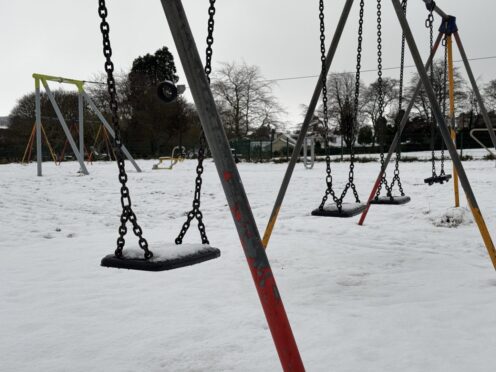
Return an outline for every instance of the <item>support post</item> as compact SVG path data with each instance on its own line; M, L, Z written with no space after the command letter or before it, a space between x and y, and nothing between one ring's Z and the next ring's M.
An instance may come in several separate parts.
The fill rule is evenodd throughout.
M78 101L79 117L78 122L79 120L79 150L83 157L84 158L85 151L84 142L84 102L83 97L81 91L78 91Z
M402 28L418 72L422 81L437 121L441 134L456 168L470 207L491 260L494 268L496 269L496 250L488 229L479 207L462 163L451 140L449 131L444 118L440 107L429 79L427 72L422 63L422 60L408 22L403 12L401 4L399 0L391 0L397 16Z
M90 97L87 93L83 91L82 94L84 98L89 105L91 109L97 116L104 126L105 128L112 137L115 138L115 133L113 129L98 109ZM122 145L122 151L125 156L132 164L138 173L141 173L142 171L132 156L124 145ZM110 158L110 152L109 155Z
M414 106L417 97L422 87L422 82L420 79L412 97L399 125L398 130L392 142L387 155L384 161L384 163L376 180L368 199L366 209L363 211L359 221L359 225L363 225L370 209L372 200L374 199L383 176L392 158L392 156L400 142L403 131L408 121L411 112ZM426 69L430 68L436 53L442 40L443 34L439 33L425 67Z
M348 19L354 0L347 0L345 4L328 52L326 59L326 71L320 74L303 123L289 163L275 203L264 234L263 241L264 247L267 247L286 193L296 164L301 152L302 146L319 100L323 88L322 79L327 76L331 66L342 35L344 29Z
M465 50L458 32L453 33L458 49L462 58L464 65L477 101L479 105L485 124L489 132L490 137L494 148L496 149L496 134L487 110L484 103L483 99L477 84L470 64L467 57Z
M214 101L213 97L181 0L161 0L162 5L196 106L205 135L213 156L215 163L249 267L281 362L284 371L304 371L303 363L273 274L246 194L237 168L232 155L227 137Z
M450 108L449 112L450 124L451 138L456 150L456 129L455 108L454 85L454 69L453 60L452 39L452 35L448 35L446 40L447 44L448 52L448 70L449 90ZM459 186L458 171L457 173L456 167L453 166L453 180L455 204L456 208L460 207Z
M41 81L49 98L51 102L57 117L62 127L72 149L72 150L76 157L80 165L81 171L83 174L88 175L89 173L85 165L83 155L79 151L74 140L70 131L61 112L49 87L47 82L44 80Z
M37 161L37 176L42 176L42 141L41 124L42 126L41 119L41 108L40 85L40 80L35 78L35 113L36 139Z

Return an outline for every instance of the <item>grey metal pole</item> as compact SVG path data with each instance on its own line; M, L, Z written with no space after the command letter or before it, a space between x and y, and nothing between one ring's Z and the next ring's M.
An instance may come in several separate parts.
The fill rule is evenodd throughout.
M399 125L398 131L396 133L382 167L370 194L368 199L366 209L363 211L359 221L359 225L363 225L371 206L371 202L375 197L377 190L391 160L392 156L400 142L402 134L407 123L411 112L414 106L417 97L422 87L422 79L417 84L416 89L412 97ZM433 62L436 53L444 35L440 32L434 44L429 58L425 66L426 70L430 67Z
M489 132L490 137L494 148L496 149L496 134L481 94L477 84L470 64L467 57L465 50L458 32L453 33L455 39L461 56L468 76L477 101L479 105L485 124Z
M306 168L308 164L307 154L308 152L308 139L306 136L303 143L303 150L302 154L304 167Z
M452 159L454 166L458 172L461 183L466 195L468 202L485 244L494 267L496 270L496 250L484 219L481 212L460 158L451 139L449 130L447 126L439 104L436 99L435 93L430 82L427 72L423 65L422 60L415 41L407 20L404 14L399 0L391 0L407 41L410 51L427 94L439 127L442 136Z
M295 166L298 160L307 131L312 120L323 88L322 79L327 76L330 69L337 49L344 29L348 19L354 0L347 0L345 4L328 52L326 59L326 71L321 73L318 80L303 123L289 163L284 177L264 234L263 241L265 247L267 247L286 193L294 171Z
M42 176L42 135L41 130L42 132L41 124L42 126L41 119L41 106L40 87L40 83L39 79L35 78L35 118L36 134L37 166L37 176Z
M161 0L162 5L191 91L207 141L209 145L240 240L273 338L284 371L304 371L303 365L289 321L273 274L246 194L237 168L230 149L229 143L214 100L184 9L180 0Z
M41 80L47 94L51 102L55 112L67 138L72 149L80 165L81 171L83 174L88 175L89 173L84 163L84 159L82 155L79 151L69 129L61 112L49 87L47 82L45 80Z
M82 93L84 98L89 105L91 109L97 116L104 126L105 128L112 137L115 138L115 133L113 129L98 109L88 94L84 90ZM126 158L130 161L138 173L142 172L141 168L138 165L135 160L124 145L122 145L121 149Z
M83 155L83 160L84 158L85 151L84 140L84 103L82 94L79 90L78 94L78 98L79 120L79 150L82 155Z

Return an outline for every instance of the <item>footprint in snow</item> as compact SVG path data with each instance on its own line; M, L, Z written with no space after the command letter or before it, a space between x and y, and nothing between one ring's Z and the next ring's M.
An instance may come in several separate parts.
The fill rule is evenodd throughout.
M360 286L361 285L365 282L359 278L343 278L345 279L337 280L336 282L338 285L348 287Z

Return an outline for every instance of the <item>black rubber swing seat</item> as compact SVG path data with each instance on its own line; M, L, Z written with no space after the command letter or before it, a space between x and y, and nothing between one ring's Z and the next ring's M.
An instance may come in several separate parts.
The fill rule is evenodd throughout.
M176 269L197 264L220 257L221 251L217 248L211 247L207 245L200 245L186 244L179 245L174 249L165 250L150 248L154 255L151 259L145 259L143 255L143 250L139 249L123 249L123 257L118 257L114 254L107 255L101 261L101 266L112 268L147 271L163 271Z
M412 199L408 196L395 196L391 197L387 196L380 196L376 199L374 198L371 202L371 204L382 205L401 205L409 203Z
M366 209L366 205L361 203L343 203L341 211L340 212L336 204L327 205L321 210L318 208L312 211L313 216L327 217L348 218L353 217L362 213Z
M431 177L424 179L424 183L425 183L431 186L432 185L435 183L443 184L444 182L448 182L452 177L452 175L448 174L446 175Z

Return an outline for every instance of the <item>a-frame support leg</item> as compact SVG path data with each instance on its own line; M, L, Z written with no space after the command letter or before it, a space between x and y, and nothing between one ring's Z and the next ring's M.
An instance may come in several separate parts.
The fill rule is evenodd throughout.
M496 250L484 219L480 211L478 204L463 166L455 147L451 140L450 133L431 84L426 70L423 65L422 60L415 41L407 20L404 14L399 0L391 0L407 41L410 51L427 94L435 116L438 123L441 134L452 159L454 166L458 172L460 181L466 195L468 202L490 257L494 267L496 270Z
M42 176L42 134L41 132L42 128L41 117L41 108L40 85L40 80L35 78L35 115L36 119L35 123L36 129L36 142L37 164L37 176Z
M455 104L454 71L452 40L452 35L448 34L446 38L446 45L448 53L448 70L449 92L450 110L449 108L450 130L451 138L456 149L456 133ZM454 192L455 206L456 208L460 207L459 186L458 172L454 166L453 169L453 182Z
M303 363L300 356L281 297L256 225L255 220L227 139L202 63L181 0L161 0L162 5L199 115L202 126L216 166L249 267L284 371L304 371Z

